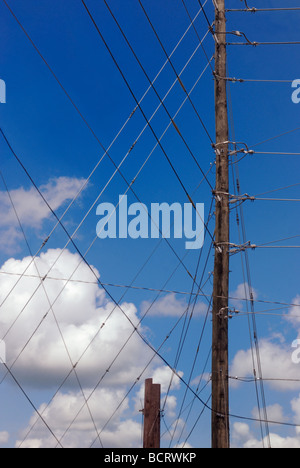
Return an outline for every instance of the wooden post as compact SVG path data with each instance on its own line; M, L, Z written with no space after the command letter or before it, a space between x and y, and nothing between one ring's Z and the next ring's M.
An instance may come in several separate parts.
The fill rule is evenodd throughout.
M160 448L160 409L161 387L159 384L153 384L153 379L147 379L145 382L145 392L144 415L144 442L143 447L146 448L152 448L150 449Z
M228 353L228 302L229 280L229 184L228 141L229 135L226 84L227 69L226 42L226 27L225 0L215 0L215 39L216 43L215 54L215 107L216 129L216 185L215 196L216 200L215 207L216 224L215 231L215 252L213 298L213 328L212 351L212 448L229 448L230 444L229 429Z

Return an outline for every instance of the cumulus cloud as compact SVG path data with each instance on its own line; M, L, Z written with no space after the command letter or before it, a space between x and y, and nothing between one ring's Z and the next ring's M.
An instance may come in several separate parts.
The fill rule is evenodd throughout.
M8 442L9 438L10 437L8 432L7 431L3 431L1 432L0 433L0 444L4 444Z
M39 411L55 435L51 434L42 420L33 415L27 427L21 434L21 438L16 442L16 447L29 448L54 448L61 445L65 448L82 447L103 447L107 448L122 447L136 447L141 445L141 424L129 418L123 418L123 413L129 408L129 400L125 396L125 389L105 388L94 391L85 389L86 398L91 395L88 401L88 408L81 393L71 391L66 394L59 393L49 407L44 404L40 406ZM107 424L120 401L124 402L115 414L113 419Z
M91 269L82 262L78 254L74 254L67 250L50 249L32 261L31 256L18 260L11 258L0 269L0 300L2 304L0 318L0 330L6 346L6 361L20 383L28 388L51 390L53 393L60 388L49 404L37 405L40 413L64 447L88 447L95 441L96 446L115 447L126 447L139 446L141 439L141 421L137 420L139 416L140 400L143 396L142 380L151 377L162 385L163 392L166 392L173 372L153 358L153 352L136 333L137 329L146 336L148 331L139 324L139 313L134 304L123 302L117 307L95 280L101 275L95 267ZM20 436L23 447L56 447L57 441L42 420L35 413ZM166 408L167 413L174 416L177 402L175 395L170 395ZM179 389L180 381L174 377L171 391ZM128 398L127 391L132 387L133 391Z
M148 316L163 317L180 317L184 315L188 308L188 301L184 298L178 298L175 293L170 293L156 301L152 306L152 302L148 301L143 301L141 307L141 311L143 315L147 312ZM197 301L197 303L194 309L194 316L199 316L204 315L207 311L208 305ZM193 309L193 305L191 305L188 312L190 314Z
M232 440L234 447L238 447L241 445L243 445L250 440L253 439L253 435L251 433L249 425L245 423L237 422L233 424L232 433Z
M18 251L18 241L23 238L19 228L19 219L24 229L28 228L41 229L43 222L51 216L51 212L37 191L34 187L27 189L21 187L10 191L10 198L5 190L0 192L0 207L1 211L0 228L0 237L2 249L9 253L13 253ZM73 199L78 193L85 183L85 179L72 178L68 177L60 177L52 179L46 184L39 187L39 189L53 210L57 210L69 200Z
M300 388L300 367L298 363L299 349L295 345L298 341L293 342L286 339L283 333L274 333L267 338L263 338L259 340L260 358L263 378L265 379L265 385L277 392L299 392ZM278 402L266 408L269 424L271 431L270 435L271 445L274 448L300 448L300 428L295 426L294 431L296 433L291 435L291 428L287 436L282 434L286 433L284 423L292 422L296 425L300 425L300 396L292 399L290 403L293 413L292 417L285 414L286 408L284 409ZM231 363L230 371L231 377L249 378L253 378L253 368L258 369L257 354L250 349L242 349L236 353ZM256 434L256 430L252 430L248 424L242 423L234 423L232 435L234 446L245 448L258 448L267 447L269 442L266 437L263 442ZM300 336L300 297L298 294L291 302L293 305L289 310L285 317L286 323L292 324L297 333L295 338ZM243 290L247 290L247 285L240 285L232 295L238 298L243 298ZM239 380L232 380L231 384L234 389L240 385ZM255 419L259 419L259 415L257 409L253 409L252 415ZM272 424L272 421L281 423L284 425ZM257 299L257 291L255 295L254 299Z
M237 286L236 290L230 293L230 297L235 298L230 300L230 301L234 307L242 309L245 307L245 302L250 300L251 299L250 294L252 291L253 299L256 301L258 297L258 293L254 288L250 288L249 284L246 282L242 283Z
M165 403L165 414L170 417L175 418L175 411L177 404L177 398L173 395L169 395L165 402L165 396L168 392L180 389L180 380L178 376L174 374L170 368L166 366L160 366L162 367L157 367L152 371L151 378L153 379L153 383L158 383L161 385L161 389L162 407ZM136 405L135 406L136 411L139 411L141 409L141 405L144 399L145 387L143 382L139 390L136 395L135 398ZM183 373L179 371L178 374L181 378L183 375Z
M87 386L93 386L102 375L106 373L113 359L124 345L124 350L114 364L114 372L108 372L106 378L110 384L127 383L135 379L144 367L151 354L140 338L132 329L139 321L136 308L133 304L123 303L118 307L106 297L105 293L95 282L95 277L88 267L83 263L78 255L56 249L40 255L27 270L26 275L16 284L16 276L1 274L0 300L3 301L15 285L13 292L3 304L0 319L0 325L6 345L8 365L14 363L15 373L20 376L23 382L48 386L55 385L69 373L71 362L75 364L83 356L76 368L79 376ZM9 259L3 266L2 271L22 274L31 262L29 257L22 260ZM41 285L40 279L35 277L38 271L43 278L52 266L51 279L45 279ZM70 282L65 281L76 271ZM99 277L99 272L94 269L95 275Z
M300 295L297 295L292 301L293 306L290 308L286 318L297 328L298 326L300 329Z
M257 438L251 430L248 424L238 422L233 425L232 439L235 448L239 448L254 449L268 447L271 442L271 448L284 449L290 448L293 449L300 448L300 432L298 427L294 429L294 435L290 435L284 436L272 431L270 432L270 442L267 436L262 440ZM266 408L269 421L276 421L280 423L288 422L292 422L284 413L283 407L277 403ZM293 400L291 405L294 412L295 422L297 425L299 422L300 398ZM273 431L278 431L278 424L269 424L269 428L272 428ZM259 418L257 407L252 412L254 418Z
M266 411L267 416L269 421L280 422L278 423L283 423L288 421L288 418L285 416L283 407L279 404L277 402L276 404L267 406ZM258 408L255 408L252 413L252 414L254 418L259 419L259 413ZM273 423L269 424L272 425L272 424Z
M259 343L261 365L264 379L272 379L267 383L274 389L283 391L300 390L300 382L294 382L295 379L300 379L300 366L295 365L292 360L292 352L291 343L282 342L282 339L278 340L268 339L262 339ZM252 349L242 350L237 352L232 362L230 372L232 377L253 377L253 360ZM257 370L258 364L254 356L254 365ZM233 381L233 385L237 386L239 382Z
M256 438L251 432L250 428L247 424L243 424L235 423L234 426L233 436L234 444L235 448L254 449L261 449L269 446L269 441L266 436L263 441ZM293 449L300 448L300 437L297 436L293 437L289 436L285 437L271 432L270 437L271 447L274 449Z

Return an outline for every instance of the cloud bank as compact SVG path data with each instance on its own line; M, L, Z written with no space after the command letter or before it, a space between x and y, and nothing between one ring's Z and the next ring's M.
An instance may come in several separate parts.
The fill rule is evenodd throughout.
M27 189L20 187L9 192L9 196L6 191L0 191L0 208L1 212L0 225L0 238L2 250L9 254L19 252L19 248L18 244L23 238L19 223L19 220L24 229L29 228L37 230L41 229L43 222L51 216L51 212L37 191L34 187ZM46 184L39 187L39 189L50 206L55 211L61 207L68 201L72 200L79 192L86 182L86 180L82 179L66 177L53 178Z
M95 278L100 276L98 270L82 263L79 255L57 249L50 249L32 261L31 256L18 260L11 258L0 269L0 301L1 305L0 330L6 345L7 363L17 380L28 389L51 390L54 398L37 406L38 410L56 437L51 434L43 421L34 413L15 446L30 447L56 447L58 438L64 447L87 447L91 446L118 447L141 446L141 426L140 403L143 396L143 380L152 377L162 384L163 393L167 391L172 372L155 359L152 351L141 339L135 331L135 327L147 337L147 331L139 323L139 314L134 304L124 302L117 306L97 283ZM175 395L170 395L166 407L166 414L175 417L177 401ZM174 378L173 391L179 388L179 378ZM126 395L131 386L134 391Z

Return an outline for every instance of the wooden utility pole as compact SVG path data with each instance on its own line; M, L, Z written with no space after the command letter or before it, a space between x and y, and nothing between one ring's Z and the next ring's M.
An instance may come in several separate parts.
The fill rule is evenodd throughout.
M215 39L216 43L215 54L215 101L216 135L216 189L215 194L216 202L215 215L216 219L215 236L215 253L213 299L213 333L212 356L212 448L230 448L229 431L228 353L228 302L229 280L229 188L228 140L229 139L226 83L227 72L225 0L215 0Z
M160 448L160 419L161 414L160 409L161 387L159 384L153 384L153 379L147 379L145 382L145 392L144 415L144 442L143 447L149 449Z

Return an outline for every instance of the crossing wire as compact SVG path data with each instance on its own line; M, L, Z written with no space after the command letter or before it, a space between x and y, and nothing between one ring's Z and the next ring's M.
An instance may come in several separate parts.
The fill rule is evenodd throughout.
M178 75L173 63L170 58L157 32L141 0L138 0L139 3L149 23L154 34L158 41L172 68L184 92L187 94L186 90L183 84ZM189 97L189 102L190 102L197 116L209 139L211 144L215 143L214 142L208 130L191 99ZM203 6L201 6L203 13L204 11ZM211 29L211 24L209 24L209 29Z
M210 182L206 177L205 174L198 161L187 142L187 141L175 122L163 101L160 96L156 88L138 57L133 48L120 24L106 0L103 0L109 12L116 24L128 46L149 83L162 105L169 118L183 142L188 151L202 174L206 179L206 181L212 190L212 186ZM182 84L181 79L177 73L170 58L165 49L163 49L166 54L167 58L173 69L175 73L177 80L181 84L184 91L189 101L192 105L211 142L213 142L202 119L196 109L194 104L191 99L190 95Z
M103 157L102 157L95 167L85 183L76 196L72 201L68 207L60 218L61 222L63 218L82 191L98 167ZM57 223L51 232L34 257L32 261L34 261L34 259L46 244L56 229L60 222ZM139 201L136 195L131 186L133 182L137 179L137 177L140 173L141 170L151 156L154 150L157 146L157 144L149 155L145 162L129 187ZM72 236L73 238L79 228L82 224L93 207L101 196L102 192L100 194L77 228L75 232L74 232ZM115 172L111 178L108 183L111 181L114 176L119 170L121 166L130 152L129 151L119 166L117 167ZM190 93L193 91L196 85L199 81L203 75L203 74L207 68L206 66L204 70L200 75L199 79L196 82L194 86L191 90ZM176 117L186 101L187 97L183 103L178 110L174 117ZM163 134L161 138L164 136L171 123L170 123L166 130ZM31 263L27 267L24 273L25 274ZM118 137L122 129L121 129L116 138ZM115 139L110 146L111 147L116 139ZM143 131L147 128L147 124L146 126ZM137 142L140 137L135 141ZM67 244L63 250L67 247ZM153 116L156 114L154 112ZM14 287L18 284L16 283ZM166 97L169 94L167 93ZM150 121L153 118L151 117ZM104 154L103 156L105 156L105 152ZM207 177L207 173L205 176ZM166 238L167 244L168 242ZM174 83L175 84L176 80ZM159 106L157 109L158 110ZM2 304L3 306L3 301Z
M185 2L185 0L182 0L183 5L186 12L188 16L190 22L194 30L199 42L200 43L204 54L207 60L212 71L213 74L214 72L214 70L209 60L209 57L203 45L199 34L195 25L195 23L190 14L187 6ZM204 5L203 5L201 10L199 11L203 11ZM210 27L209 32L212 26L211 24ZM205 4L207 3L206 1Z
M88 401L110 371L112 367L127 345L133 336L136 330L133 330L129 337L124 343L121 348L116 355L108 368L102 376L87 400ZM161 349L166 342L170 337L181 321L186 315L188 311L188 307L176 322L164 340L159 349ZM107 422L100 432L101 433L111 420L115 414L122 405L124 401L129 394L133 389L138 382L142 376L139 376L127 394ZM136 329L140 326L161 294L161 290L158 295L157 295L144 313L136 327ZM83 405L79 410L77 414L65 432L64 436L71 427L83 409ZM175 273L179 265L178 265L169 277L165 283L165 287L167 285ZM155 354L144 370L142 374L144 373L154 359ZM90 346L89 344L86 349L80 358L79 357L79 362ZM98 333L99 333L105 324L103 323ZM193 285L196 281L196 278L193 279ZM110 317L113 312L112 310L108 318ZM119 302L125 297L123 295ZM207 223L208 224L211 218L210 218ZM200 285L199 288L201 290Z
M19 163L32 183L35 188L38 192L51 212L60 224L66 234L79 255L82 261L85 263L109 297L113 302L120 310L124 316L126 318L133 328L132 334L136 333L141 339L154 353L153 360L156 355L164 361L162 362L166 362L164 358L160 354L150 343L143 335L141 332L121 306L114 298L108 290L102 283L91 266L87 261L85 257L81 252L78 247L73 240L65 227L61 222L56 214L47 201L23 164L12 148L5 135L2 129L0 130L4 138L12 153ZM85 399L88 403L89 398ZM101 432L98 432L98 437ZM173 368L169 366L171 369Z
M75 233L73 233L72 237L74 237L74 236L77 231L78 227L75 232ZM48 276L46 274L44 279ZM36 291L35 291L32 296L33 298L33 296ZM71 241L69 239L68 243ZM63 252L66 247L65 247L62 252ZM53 302L56 303L54 302L58 299L56 298L57 299ZM203 178L202 182L204 180ZM64 288L66 286L65 284ZM206 227L207 227L207 226L206 225ZM69 244L67 244L67 245L68 245ZM86 255L86 254L85 253L85 255ZM57 260L56 259L56 261L57 261ZM52 265L52 267L53 267L53 266ZM76 271L76 270L75 269L75 271ZM48 273L49 273L49 272L48 271ZM74 274L74 273L73 272L73 274ZM61 292L62 292L62 291L61 290ZM58 297L59 297L59 296L58 295ZM26 305L25 306L26 308ZM24 308L23 309L24 311ZM22 311L21 312L22 314ZM49 312L49 311L48 310L48 312ZM47 315L47 314L46 313L46 315Z
M61 447L59 448L64 448L60 441L56 435L37 408L34 404L32 400L24 389L23 387L9 368L6 364L7 363L2 363L4 366L8 374L9 374L16 384L27 400L34 410L34 411L38 416L48 430L57 442L57 444Z
M142 107L134 93L133 90L126 77L115 57L112 51L104 37L85 1L81 0L81 4L82 3L96 30L113 61L121 75L131 95L138 106L146 122L148 122L146 115ZM152 125L149 122L149 128L154 137L158 143L160 148L173 172L178 181L186 195L188 199L192 204L195 209L195 204L190 196L188 191L185 186L178 172L175 168L174 165L167 154L158 137ZM212 188L210 182L208 182L210 187Z
M70 95L49 64L22 24L8 4L6 0L3 0L3 2L30 42L62 90L80 117L104 152L103 156L100 159L79 191L65 211L60 219L61 221L87 185L89 181L100 165L106 154L119 173L120 171L120 167L116 166L109 153L110 150L126 126L137 110L138 106L136 106L106 151L102 143ZM187 29L171 53L170 57L174 54L180 44L192 26L192 23ZM156 76L153 82L154 84L169 61L167 60ZM146 91L139 102L141 104L150 90L151 89L151 85ZM128 156L138 140L135 141L126 156ZM59 223L56 224L51 234L55 231ZM194 22L201 12L200 10L195 17ZM147 123L145 128L147 128Z
M254 376L256 377L256 369L258 366L259 378L263 378L262 372L260 346L259 347L258 332L255 314L254 298L250 268L250 264L247 250L244 250L244 260L243 257L243 251L241 251L241 256L242 272L244 280L245 297L251 300L246 299L247 311L249 313L248 304L250 301L250 306L251 314L248 315L248 325L250 341L252 359ZM261 414L264 414L266 436L269 448L271 448L270 432L269 428L266 402L264 384L262 380L259 383L255 381L255 390L258 409L259 419L262 420ZM240 241L246 242L246 231L243 208L242 204L238 207L236 207L236 214L237 224ZM237 160L237 154L233 155L237 164L231 165L234 190L236 195L240 195L240 183L239 168ZM231 83L227 81L227 87L230 119L231 125L231 132L234 140L236 141L235 134L235 130L233 114L233 108L231 96ZM260 423L262 442L264 446L263 422Z
M34 266L37 272L37 274L45 296L51 311L60 336L64 347L72 368L78 384L81 393L85 401L87 409L94 427L96 434L98 433L94 418L91 411L90 407L86 400L85 395L82 384L80 380L73 361L64 336L51 302L42 277L40 274L36 261L34 259ZM12 198L3 174L0 169L0 176L6 190L8 197L13 209L23 237L30 255L33 259L33 254L23 227L15 205ZM102 442L98 434L100 444L102 447ZM11 370L14 364L10 367L10 371ZM7 333L6 333L4 338L6 337Z
M54 267L57 262L69 244L71 240L76 234L77 233L79 228L82 224L86 218L86 214L85 216L72 235L52 266L43 279L45 280L46 278ZM178 256L173 248L167 239L163 236L164 239L178 259L180 260ZM84 256L86 256L90 249L97 239L97 235L94 240L91 244ZM88 212L89 213L100 197L102 193L101 191L100 194L97 198ZM135 181L140 173L141 169L144 167L145 163L144 163L139 171L133 180L134 181ZM188 274L189 274L188 270L187 270L182 261L181 262L182 264L186 270ZM33 297L35 293L40 286L41 285L39 285L32 296ZM6 298L7 299L12 292L14 288L10 292ZM147 162L148 158L151 156L152 152L151 152L145 162ZM24 273L25 274L31 263L30 263L28 267L26 269ZM204 228L208 229L208 227L206 223ZM205 180L205 176L200 183L200 184ZM126 193L131 187L130 185L126 191ZM73 275L68 279L71 279L75 272L73 272ZM24 308L23 308L19 315L23 312ZM161 234L162 234L160 228L158 227ZM32 262L33 262L35 257L33 257ZM50 237L49 235L47 239L51 238ZM212 165L210 169L208 172L210 172ZM208 174L207 172L206 176L206 178ZM136 196L138 200L140 199ZM17 282L15 286L19 283ZM66 284L64 287L68 286ZM2 304L2 306L4 302L3 300ZM61 222L62 218L60 218ZM52 230L53 234L54 230ZM17 320L19 316L18 316L16 320Z
M86 4L84 0L81 1L96 30L109 54L122 77L131 95L138 106L141 112L144 119L149 122L146 115L133 90L120 66L115 57L112 51L104 37L91 12ZM183 190L198 215L201 218L197 210L196 206L187 189L174 165L170 159L156 133L152 125L149 123L149 128L159 146L171 169ZM208 229L207 231L212 240L213 236ZM212 186L208 180L209 185L212 189Z
M73 202L75 201L76 197L75 198L64 213L60 218L56 225L52 230L50 234L44 242L30 263L25 270L24 275L30 266L34 259L46 244L55 230L62 220L64 216ZM138 201L140 201L136 194L132 188L132 185L135 181L148 160L151 156L154 150L157 147L157 143L154 148L147 158L135 177L132 182L128 186L127 192L129 188L132 191ZM71 237L73 238L91 210L98 200L103 192L100 192L100 194L87 213L72 235ZM57 262L59 258L70 243L70 238L66 245L57 259L55 263ZM164 239L167 243L176 256L179 258L171 245L165 237ZM17 286L18 282L17 282L4 300L1 305L3 305L4 302L12 292L15 287ZM108 182L109 183L120 168L120 164L111 178ZM186 101L187 97L183 103L178 110L175 115L176 117L183 105ZM171 122L163 134L161 138L162 138L171 124ZM207 173L203 179L202 178L201 184L207 177ZM202 76L204 72L203 71L196 83L197 84L199 80ZM94 243L97 238L97 236L94 241L91 245ZM192 92L195 86L195 84L191 91ZM205 71L207 69L207 65L204 70ZM50 269L47 274L52 270ZM188 270L185 271L189 274ZM162 235L160 228L159 229L159 230ZM95 169L99 166L97 165ZM123 159L123 162L126 157ZM11 148L9 144L10 150ZM104 188L108 186L106 185Z
M292 11L300 11L300 7L292 7L288 8L284 7L280 8L258 8L252 7L254 8L238 9L227 9L224 11L229 12L248 12L252 13L261 12L273 12Z
M8 145L14 155L17 159L17 160L21 162L20 160L14 152L11 146L6 138L5 138ZM21 164L23 168L26 172L30 178L30 180L34 183L33 181L28 172L23 165L24 164ZM139 331L137 331L137 327L136 328L135 326L132 334ZM53 214L55 215L55 214L51 208L50 205L47 205ZM82 261L85 261L85 256L84 256L81 254ZM114 301L118 307L122 310L121 306L117 303ZM35 188L39 191L38 187L34 184ZM110 299L113 299L111 295L108 295L112 298ZM70 239L71 241L71 237L68 235ZM97 277L98 281L99 283L99 279ZM3 135L5 136L3 132L2 130ZM93 271L94 275L96 274ZM151 347L151 349L155 349L153 348ZM43 195L42 198L44 199ZM126 318L128 319L127 315ZM65 231L66 233L68 232L66 231ZM104 289L107 291L105 288ZM45 319L45 316L44 317ZM130 322L130 319L129 320ZM146 341L145 342L146 344Z

